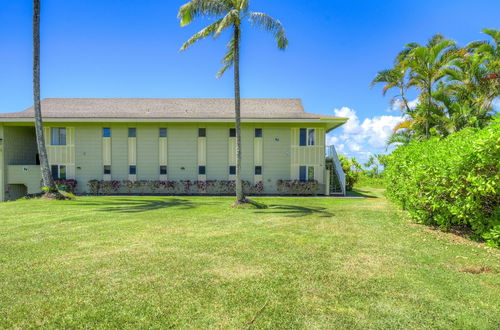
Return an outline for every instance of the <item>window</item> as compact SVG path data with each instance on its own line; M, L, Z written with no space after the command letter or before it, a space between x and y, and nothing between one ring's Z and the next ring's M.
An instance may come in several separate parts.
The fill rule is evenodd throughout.
M311 129L302 128L300 129L299 144L301 146L314 146L315 144L315 135L316 129Z
M64 165L52 165L51 167L51 171L53 179L56 180L66 180L66 166Z
M160 175L167 175L167 166L160 166Z
M299 180L302 181L314 181L315 179L315 170L314 166L300 166L299 171Z
M109 128L103 128L102 133L102 137L105 138L110 138L111 136L111 129Z
M315 129L308 129L308 145L310 146L314 146L315 144Z
M255 131L255 138L261 138L262 136L262 128L256 128Z
M302 146L306 146L307 144L307 129L303 128L301 128L300 131L300 141L299 145Z
M135 138L136 136L136 128L128 128L128 137L131 138Z
M199 175L206 175L206 166L199 166Z
M299 171L299 180L302 181L307 181L307 166L300 166Z
M229 137L236 137L236 129L234 128L230 128L229 131Z
M236 175L236 166L229 166L229 175Z
M255 175L262 175L262 166L255 166Z
M51 131L51 144L54 145L66 145L66 128L52 128Z
M308 181L314 181L315 179L315 168L313 166L309 166L308 169Z
M135 165L131 165L130 167L129 165L129 175L136 175L137 171L136 167Z
M167 136L167 128L160 128L159 131L159 137L163 137L166 138Z
M199 128L198 137L206 137L206 128Z
M111 175L111 166L107 165L105 165L103 169L103 174L106 175Z

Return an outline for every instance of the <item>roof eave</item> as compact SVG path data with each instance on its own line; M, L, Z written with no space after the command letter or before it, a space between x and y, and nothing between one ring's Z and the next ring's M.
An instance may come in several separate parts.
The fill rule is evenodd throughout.
M176 122L180 123L185 122L234 122L234 118L69 118L67 117L63 118L47 117L42 120L47 123L68 122L94 123L95 122L172 122ZM281 122L286 123L326 123L329 130L333 129L342 125L347 121L347 118L242 118L241 122L248 122L277 123ZM0 117L0 123L4 122L7 123L25 123L34 122L34 119L30 117Z

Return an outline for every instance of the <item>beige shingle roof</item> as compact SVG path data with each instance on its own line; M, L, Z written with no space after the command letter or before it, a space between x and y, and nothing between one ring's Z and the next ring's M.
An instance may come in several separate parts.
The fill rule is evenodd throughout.
M195 99L125 98L47 98L42 101L42 115L46 118L119 118L152 119L156 118L163 119L223 119L234 118L234 99ZM325 115L306 113L300 99L242 99L241 115L243 119L342 119L337 117ZM21 112L0 114L0 118L28 118L33 117L33 106Z

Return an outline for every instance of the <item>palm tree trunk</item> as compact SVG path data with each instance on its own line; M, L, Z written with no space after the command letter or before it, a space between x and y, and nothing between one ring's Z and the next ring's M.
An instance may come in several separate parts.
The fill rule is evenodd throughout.
M40 94L40 0L34 0L33 3L33 84L34 102L35 124L36 138L39 156L43 186L48 188L52 191L56 189L51 173L48 160L44 137L41 111Z
M235 25L234 30L234 39L235 43L234 50L234 81L235 103L235 113L236 135L236 195L238 203L243 203L245 200L242 183L241 176L241 164L242 160L241 143L241 110L240 87L239 57L240 33L240 27L237 25Z
M430 115L432 104L432 80L429 84L428 91L428 105L426 123L426 139L429 139L430 135L429 129L430 123Z

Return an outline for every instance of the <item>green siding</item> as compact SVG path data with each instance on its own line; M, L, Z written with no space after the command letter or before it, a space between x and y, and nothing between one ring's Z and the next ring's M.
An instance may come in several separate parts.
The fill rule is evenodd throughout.
M109 123L96 124L86 123L58 123L58 127L75 127L75 153L77 192L84 193L88 191L87 182L92 179L103 180L102 153L102 127L111 127L112 180L128 180L128 127L137 127L137 180L159 180L159 153L158 128L168 127L168 180L198 180L198 146L198 127L205 127L207 131L207 180L227 180L229 175L228 168L228 152L229 128L235 126L230 123L159 123ZM254 128L263 128L263 181L266 193L277 193L276 186L277 179L291 179L291 128L302 126L298 124L250 124L244 123L242 127L242 179L254 183ZM5 139L4 148L5 164L31 165L35 163L36 146L33 127L13 126L0 127L0 134L4 131ZM304 125L304 127L323 127L314 125Z
M291 138L291 129L288 127L281 127L263 126L263 133L264 144L263 151L263 180L266 191L270 193L277 193L277 189L276 184L277 180L283 179L287 180L290 179L290 166L291 158L290 154Z
M254 144L253 140L254 136L254 126L250 125L242 124L242 167L242 171L241 175L243 180L253 183L254 179L254 163L253 152Z
M5 173L4 151L4 129L3 125L0 124L0 202L6 201L5 200L5 185L4 183L6 178Z
M228 154L229 128L232 126L226 125L211 125L207 132L207 180L227 180L229 175Z
M159 126L144 126L137 125L137 180L159 180Z
M168 150L168 163L169 171L168 176L169 180L177 181L182 180L197 180L198 176L197 161L197 151L198 125L177 125L169 125Z
M91 125L77 125L71 124L75 129L75 158L76 170L75 175L78 182L77 187L77 192L81 193L87 191L87 181L95 179L102 180L102 137L101 126Z
M111 174L112 180L116 180L120 181L127 180L129 171L128 170L128 125L118 125L117 124L105 126L111 128L111 154L112 158L111 167Z

